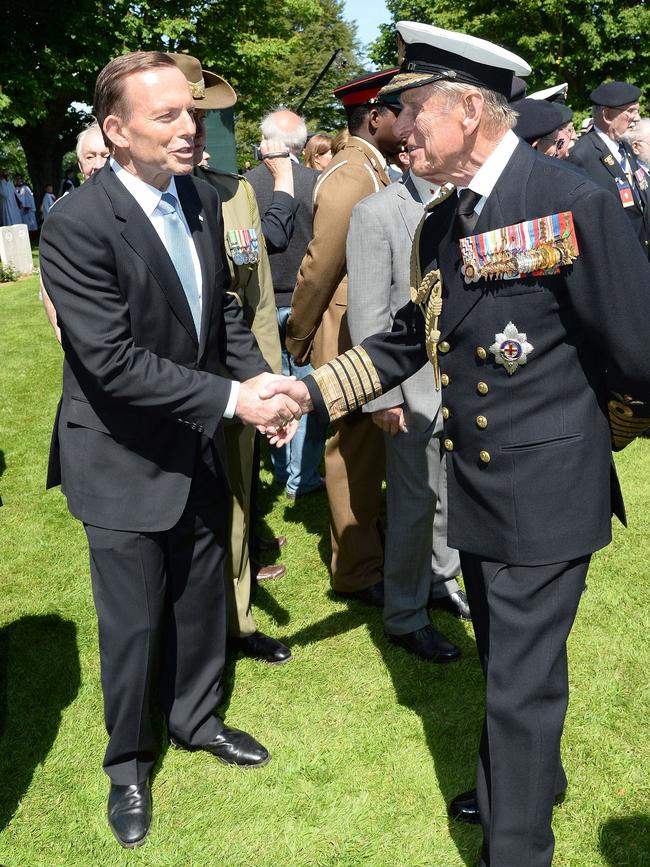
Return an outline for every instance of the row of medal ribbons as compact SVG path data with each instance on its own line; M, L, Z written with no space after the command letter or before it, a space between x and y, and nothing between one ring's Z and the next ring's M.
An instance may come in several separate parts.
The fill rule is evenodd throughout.
M230 254L235 264L239 266L244 265L256 265L259 261L259 241L255 228L248 228L232 229L227 232L226 237Z

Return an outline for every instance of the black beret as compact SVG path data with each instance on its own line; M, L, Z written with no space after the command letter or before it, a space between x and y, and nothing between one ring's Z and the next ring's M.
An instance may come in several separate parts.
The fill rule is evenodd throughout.
M557 105L546 101L527 98L510 104L519 115L514 131L517 135L529 143L549 135L560 127L563 123L563 113Z
M590 93L590 99L593 104L608 107L615 107L622 106L637 102L639 99L641 91L637 86L625 82L611 81L600 85Z

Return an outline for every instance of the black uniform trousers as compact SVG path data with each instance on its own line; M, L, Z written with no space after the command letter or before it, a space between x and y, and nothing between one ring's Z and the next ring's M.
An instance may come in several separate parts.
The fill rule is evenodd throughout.
M566 643L583 592L590 556L558 564L531 566L515 566L489 561L461 551L461 566L486 683L485 717L480 745L477 775L477 793L484 838L481 867L551 867L555 839L551 827L554 796L565 790L567 783L560 756L560 743L568 702L568 672Z
M103 767L115 785L132 785L149 777L160 748L154 722L158 701L165 716L170 736L195 747L206 743L223 729L223 722L213 713L221 697L221 677L225 660L226 617L224 580L227 548L228 492L226 480L215 468L207 438L202 438L186 508L176 525L166 532L141 533L120 531L84 525L90 548L90 565L94 600L98 618L101 672L105 719L109 740Z

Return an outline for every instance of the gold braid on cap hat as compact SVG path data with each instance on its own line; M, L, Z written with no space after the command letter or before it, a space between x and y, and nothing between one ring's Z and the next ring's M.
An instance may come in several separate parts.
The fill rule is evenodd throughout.
M205 83L203 77L200 81L196 82L188 82L190 88L191 94L193 99L201 99L205 98Z
M425 336L427 355L433 367L436 392L440 390L440 379L437 349L440 338L439 318L442 311L442 276L439 269L430 270L422 279L419 252L420 238L426 219L434 208L455 192L455 187L450 184L445 184L431 202L426 205L424 214L415 232L411 255L410 269L411 273L411 285L410 294L412 303L418 305L425 319Z

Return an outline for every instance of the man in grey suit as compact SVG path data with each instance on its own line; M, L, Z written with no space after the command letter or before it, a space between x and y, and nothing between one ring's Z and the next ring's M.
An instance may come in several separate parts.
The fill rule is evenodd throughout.
M403 384L367 404L362 411L371 413L374 422L384 431L386 450L387 502L388 531L386 537L384 576L385 588L384 625L390 640L418 656L436 662L449 662L458 658L461 652L433 627L427 613L427 606L444 608L465 619L470 619L467 601L454 578L461 572L458 553L447 546L446 479L441 441L442 423L439 392L432 388L432 373L428 364ZM440 188L408 172L404 179L362 200L353 210L347 244L349 290L348 323L354 344L372 334L390 329L396 311L409 301L410 255L414 235L425 206Z

